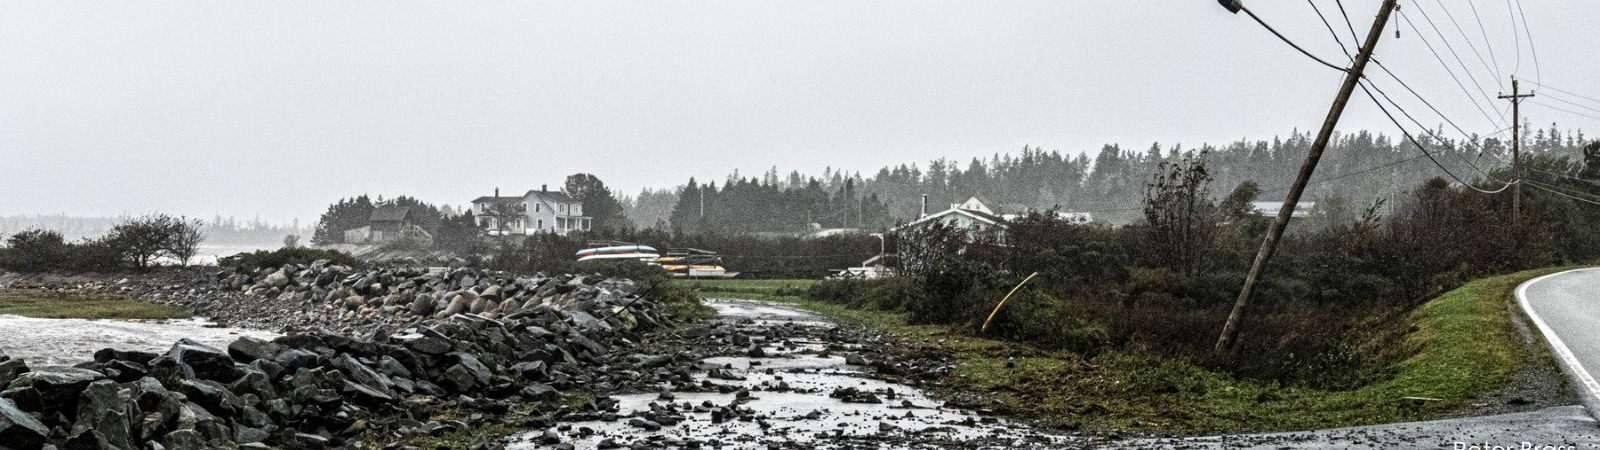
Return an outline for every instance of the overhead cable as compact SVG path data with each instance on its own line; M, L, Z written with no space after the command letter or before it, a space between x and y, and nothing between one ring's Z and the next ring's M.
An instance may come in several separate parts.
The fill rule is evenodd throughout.
M1245 12L1253 19L1281 40L1308 57L1328 67L1345 73L1348 69L1330 63L1314 55L1301 47L1273 28L1248 8L1241 6L1241 10Z

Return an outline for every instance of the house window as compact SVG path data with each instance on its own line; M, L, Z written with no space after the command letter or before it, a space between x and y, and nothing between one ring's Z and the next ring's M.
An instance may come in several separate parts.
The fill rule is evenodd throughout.
M539 219L537 222L537 229L542 230L543 228L543 223L542 219Z
M539 204L535 204L535 212L539 212L541 209L540 210L541 205Z

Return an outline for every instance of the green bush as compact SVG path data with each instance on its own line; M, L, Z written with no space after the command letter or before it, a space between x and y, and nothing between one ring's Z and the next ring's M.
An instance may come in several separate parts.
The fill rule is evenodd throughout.
M5 240L9 247L4 262L7 269L23 272L42 272L63 268L69 247L60 234L54 231L33 229L14 234Z
M663 283L671 277L660 267L637 261L587 261L574 263L572 266L576 273L590 273L608 277L627 278L645 286Z
M928 269L923 283L925 299L908 305L908 322L914 324L956 324L977 327L1009 287L1001 277L1002 273L986 264L964 260L950 259L939 262Z
M861 306L860 293L864 290L862 286L865 280L845 279L826 279L809 286L803 296L810 299L832 303L848 305L854 307Z
M1103 325L1087 322L1067 308L1066 302L1048 294L1031 289L1025 289L1016 293L999 309L990 325L989 334L998 335L1010 340L1032 343L1046 348L1072 351L1079 354L1091 357L1098 354L1110 344L1110 334Z
M904 311L912 305L920 304L927 301L927 296L918 280L913 277L892 277L884 279L868 281L863 297L865 302L880 310L891 311Z
M868 308L886 311L904 311L912 305L924 303L926 299L925 290L917 277L906 276L877 279L828 279L813 284L803 291L791 288L787 291L809 299L845 305L854 308ZM778 295L784 295L784 291L780 290Z
M78 272L112 272L122 269L123 251L113 242L107 239L98 239L70 245L67 252L63 269Z
M328 260L333 264L357 267L362 266L361 262L350 254L334 250L326 250L301 247L297 248L283 248L271 251L261 250L220 258L218 262L220 266L244 270L254 270L262 268L279 267L290 264L309 264L317 260Z

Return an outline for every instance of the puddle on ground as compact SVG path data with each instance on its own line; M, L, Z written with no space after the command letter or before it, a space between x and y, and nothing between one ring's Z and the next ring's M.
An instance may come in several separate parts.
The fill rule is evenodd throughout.
M765 448L790 445L825 448L843 444L852 437L887 445L892 442L984 439L993 443L1039 438L1025 426L944 407L941 402L912 387L871 378L864 367L848 365L844 356L820 356L830 343L809 338L763 342L752 333L753 340L761 342L767 357L715 357L702 360L692 375L697 386L706 383L748 390L748 398L740 400L737 392L671 392L611 396L618 402L617 419L564 423L559 429L560 441L582 449L603 448L602 442L624 445L647 441L650 447L715 448ZM828 328L833 324L816 314L776 305L740 301L708 300L725 322L741 323L740 330L749 331L782 324ZM552 448L539 443L546 430L535 430L511 438L507 449ZM643 416L681 416L681 420L652 431L629 422ZM849 402L829 396L841 388L852 388L865 394L854 398L878 403ZM731 405L751 413L724 420L720 411Z
M9 315L0 315L0 350L11 357L25 360L30 366L71 365L93 360L93 353L101 349L110 348L126 351L166 352L179 339L186 338L222 349L242 335L266 339L276 338L278 334L259 330L213 327L211 322L199 319L138 321L124 320L47 319Z

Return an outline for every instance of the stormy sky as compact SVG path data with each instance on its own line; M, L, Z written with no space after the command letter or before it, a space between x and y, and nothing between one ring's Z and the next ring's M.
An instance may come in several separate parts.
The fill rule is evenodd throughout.
M515 2L276 1L272 2L0 1L0 214L111 215L160 211L208 218L214 214L312 222L330 201L356 194L407 195L458 206L497 187L509 193L559 183L572 172L591 172L624 194L682 183L691 176L717 180L736 169L754 175L773 167L815 174L829 166L871 173L883 165L1014 152L1026 145L1076 153L1115 143L1135 149L1265 138L1318 127L1343 75L1299 54L1245 16L1229 14L1212 0L1087 1ZM1508 89L1511 74L1547 85L1523 112L1533 123L1599 132L1600 88L1600 1L1528 0L1517 17L1517 1L1406 0L1380 42L1376 57L1469 133L1500 131L1506 102L1484 100ZM1348 62L1307 2L1245 0L1263 19L1315 54L1336 63ZM1394 127L1359 92L1340 127L1395 133ZM1368 71L1371 79L1430 127L1444 122L1385 74ZM1380 0L1348 0L1343 4L1364 36ZM1315 0L1348 46L1354 46L1334 1ZM1451 67L1446 72L1427 44Z

